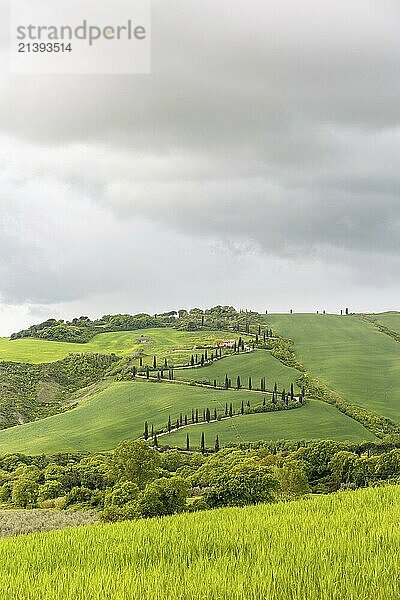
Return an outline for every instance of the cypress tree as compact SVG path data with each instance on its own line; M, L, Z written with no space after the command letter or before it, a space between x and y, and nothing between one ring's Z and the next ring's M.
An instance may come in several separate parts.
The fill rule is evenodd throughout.
M148 380L150 375L149 371L149 368L150 367L146 366L146 377Z
M233 407L232 403L230 403L229 410L229 416L232 417L233 415Z
M261 333L261 325L259 325L258 328L258 335L262 334Z
M217 381L215 378L213 383L214 387L215 389L217 386Z
M190 440L188 432L186 435L186 450L189 451L190 451Z
M291 384L290 395L292 401L294 398L294 387L292 382Z
M214 408L214 420L216 421L218 417L217 410L218 409Z
M161 373L159 370L157 373L157 378L160 382L161 378Z
M204 432L202 432L201 437L201 452L204 453L205 451L205 436Z
M229 413L228 412L228 403L226 403L225 406L225 416L227 417Z
M203 422L205 422L206 418L206 412L204 408L203 413Z
M143 365L143 359L141 356L139 359L139 366L142 367Z
M186 427L188 424L188 418L186 413L185 416L184 421Z
M286 392L284 388L281 395L281 398L282 402L285 402Z
M204 326L205 318L204 320L204 315L202 315L202 319L201 322L202 328Z
M205 352L205 356L204 354L205 360L206 362L208 359L208 353L206 348Z
M201 357L201 366L204 366L205 360L204 354L202 354Z
M247 403L247 407L250 408L250 400L248 400Z
M179 429L180 428L180 424L179 419L177 419L176 424L176 429Z
M133 366L132 373L133 377L135 377L137 373L137 371L136 366Z
M226 373L225 380L225 389L228 389L229 387L229 381L228 376Z
M237 351L237 343L235 339L234 346L234 353L238 352Z
M164 377L164 371L162 368L161 373L161 379L165 378Z
M199 419L198 408L197 410L196 408L195 417L195 421L197 425L199 421Z
M198 354L196 354L195 357L195 363L198 364Z
M241 413L243 416L244 412L244 403L242 399L241 406Z
M237 381L237 389L241 389L241 380L239 375L238 374Z
M171 417L169 414L168 423L168 432L170 433L172 428L171 423Z
M277 383L275 381L274 388L275 393L277 393L278 389Z
M206 419L207 423L209 423L211 419L211 416L209 408L207 408L206 411Z
M157 362L156 357L154 354L153 361L153 368L156 369L157 367Z
M180 415L179 420L181 427L183 423L183 416L181 412Z
M263 401L263 406L266 406L266 399L264 396Z
M257 333L256 335L256 343L257 345L259 341L259 337Z
M248 384L248 389L251 390L252 390L252 379L253 378L249 377Z
M218 435L216 436L215 445L215 452L218 452L220 450L220 446L219 439Z
M191 366L194 366L195 362L193 354L191 355L191 359L190 363L191 361Z
M152 423L151 428L151 437L154 437L154 426Z
M148 422L146 421L144 425L144 439L147 440L148 440L149 434Z
M276 398L275 391L273 391L272 396L272 403L275 404L276 402Z
M191 415L191 420L193 424L195 422L194 411L192 408Z
M167 360L165 357L164 362L164 368L167 369L168 367Z
M242 341L242 346L241 344L242 350L243 351L245 351L245 344L243 340Z

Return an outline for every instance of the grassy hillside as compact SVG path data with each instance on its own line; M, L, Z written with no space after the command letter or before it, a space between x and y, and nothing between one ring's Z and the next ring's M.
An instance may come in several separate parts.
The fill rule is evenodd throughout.
M63 360L46 364L25 364L10 362L0 362L0 428L10 427L19 423L23 423L55 414L74 404L72 394L78 390L101 380L117 359L113 356L85 354L76 354L69 356Z
M398 333L400 333L400 312L388 312L386 313L382 313L373 315L377 322L383 325L389 329Z
M248 377L252 378L253 387L260 387L260 378L265 376L266 380L267 389L272 389L276 381L279 389L285 388L286 390L290 390L290 384L295 382L300 374L297 370L285 366L272 356L271 353L265 350L258 350L254 352L241 354L227 357L202 368L185 369L180 371L176 371L175 375L177 379L181 379L212 383L216 379L218 385L224 385L225 377L226 373L235 387L238 374L241 378L242 386L248 386Z
M153 328L122 332L117 332L98 334L88 343L75 343L57 342L30 338L11 340L7 338L0 338L0 361L9 361L25 363L44 363L61 360L71 353L91 353L110 354L114 353L119 356L129 356L141 351L145 357L144 364L152 364L154 353L161 359L167 357L176 364L189 361L194 348L203 345L215 345L216 341L227 338L231 339L236 336L230 332L217 331L213 332L205 331L181 331L170 328ZM149 338L147 342L139 342L143 338Z
M388 336L380 332L371 324L355 316L346 317L327 315L268 315L265 320L278 332L294 341L296 354L309 372L332 388L336 390L350 403L363 406L396 421L400 421L400 344Z
M400 532L394 525L400 518L400 487L393 486L346 492L288 503L229 509L111 525L97 525L8 539L0 541L0 595L3 600L86 600L91 597L106 600L243 600L332 600L393 600L400 597L399 556Z
M0 432L0 454L11 452L22 452L28 454L33 454L69 451L98 451L112 449L123 439L140 437L143 433L143 427L145 419L157 427L166 427L169 414L175 422L181 412L190 415L192 408L202 410L206 408L224 410L226 402L232 402L235 410L239 410L242 399L246 402L249 398L254 403L261 403L261 395L245 391L213 390L177 384L138 382L121 382L110 384L105 390L88 397L77 407L65 413L5 430Z
M181 412L190 415L192 409L216 408L222 413L226 402L232 402L235 410L239 410L242 400L246 403L249 398L253 404L261 404L261 395L246 391L213 390L177 384L137 382L112 383L104 390L87 398L76 408L58 415L9 429L0 432L0 454L19 452L30 454L51 453L69 451L97 451L113 449L122 439L135 438L142 436L145 419L157 427L166 427L169 415L176 420ZM237 441L247 441L268 439L324 438L358 440L374 439L372 435L358 423L326 404L313 402L309 406L282 412L239 416L228 420L206 425L207 439L214 441L216 433L221 434L222 442ZM160 437L160 443L181 443L183 434L176 438L172 435ZM200 425L188 426L191 435L200 435Z
M305 406L296 410L267 413L253 414L212 423L195 425L170 434L161 438L160 442L184 448L186 441L186 433L190 434L190 440L193 447L200 447L201 434L204 430L206 445L213 448L217 434L221 444L234 443L263 440L292 439L328 439L342 441L351 441L374 440L375 436L360 424L340 412L332 406L323 402L311 401Z

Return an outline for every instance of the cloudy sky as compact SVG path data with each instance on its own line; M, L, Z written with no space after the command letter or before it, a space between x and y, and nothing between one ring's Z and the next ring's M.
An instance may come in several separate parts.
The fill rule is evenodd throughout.
M51 316L96 315L112 312L155 312L171 308L225 304L262 310L335 311L346 305L357 311L399 308L400 286L400 3L396 0L171 0L153 0L152 75L10 75L5 43L0 54L0 334L5 335L28 324ZM7 24L6 1L2 0L2 22Z

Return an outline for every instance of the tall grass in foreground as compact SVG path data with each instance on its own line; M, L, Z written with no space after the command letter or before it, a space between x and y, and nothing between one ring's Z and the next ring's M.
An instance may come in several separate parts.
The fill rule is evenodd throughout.
M313 498L287 504L269 505L239 509L226 509L154 520L108 525L97 525L9 539L0 542L0 597L4 600L126 600L394 600L400 597L400 527L400 486L363 490Z

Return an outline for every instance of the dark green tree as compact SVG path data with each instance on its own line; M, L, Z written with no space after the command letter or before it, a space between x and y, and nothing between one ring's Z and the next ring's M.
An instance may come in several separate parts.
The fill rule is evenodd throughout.
M204 453L205 451L205 436L204 432L202 432L201 437L201 452Z
M218 452L220 449L220 444L218 435L216 436L215 445L215 452Z

